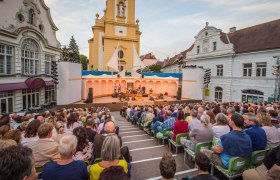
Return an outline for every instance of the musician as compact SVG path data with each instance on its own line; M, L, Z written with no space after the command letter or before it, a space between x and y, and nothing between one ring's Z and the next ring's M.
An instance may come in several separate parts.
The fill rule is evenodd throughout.
M118 93L121 93L121 85L119 83L118 88Z
M114 94L118 93L117 92L117 88L118 88L115 82L114 87Z
M152 95L153 94L153 90L152 87L149 91L149 94Z

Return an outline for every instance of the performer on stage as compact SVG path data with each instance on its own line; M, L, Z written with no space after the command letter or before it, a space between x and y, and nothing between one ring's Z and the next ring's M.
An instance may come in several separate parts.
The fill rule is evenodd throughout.
M149 91L149 94L152 95L153 94L153 90L152 87Z
M118 87L118 93L121 93L121 84L119 84Z

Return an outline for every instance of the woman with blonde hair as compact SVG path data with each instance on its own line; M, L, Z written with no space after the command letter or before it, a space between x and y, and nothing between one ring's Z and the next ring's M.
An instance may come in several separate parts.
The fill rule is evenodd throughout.
M257 122L260 126L261 125L265 132L267 137L267 143L269 148L274 148L280 145L280 135L276 127L271 125L271 118L269 114L264 112L261 112L256 115Z
M98 180L100 176L100 175L103 171L103 170L113 166L120 166L124 168L125 173L128 173L128 166L126 161L122 159L120 160L121 155L120 148L120 141L118 136L116 135L108 135L105 139L102 145L101 155L102 161L98 163L94 164L90 167L90 180Z

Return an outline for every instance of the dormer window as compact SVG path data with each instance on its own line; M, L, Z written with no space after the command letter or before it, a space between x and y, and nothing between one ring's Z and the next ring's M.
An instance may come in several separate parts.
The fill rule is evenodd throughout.
M201 53L200 52L200 46L197 46L197 54Z
M29 23L33 25L35 24L35 14L33 9L30 9L29 12Z
M217 49L217 42L213 42L213 51L216 51Z

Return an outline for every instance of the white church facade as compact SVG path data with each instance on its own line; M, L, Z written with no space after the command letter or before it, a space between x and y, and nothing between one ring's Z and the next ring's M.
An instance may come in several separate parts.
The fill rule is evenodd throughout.
M208 87L210 92L206 97L204 93L203 99L208 101L225 102L260 102L272 100L274 96L276 79L272 72L274 64L276 66L280 53L280 20L273 21L238 30L235 28L231 28L229 33L225 33L221 30L211 26L206 23L206 27L201 30L195 37L195 41L191 47L185 51L184 65L189 66L201 66L206 69L211 69L211 81ZM171 65L167 65L167 69L174 69L179 68L177 61L179 56L172 63Z
M58 29L51 18L50 11L43 0L4 0L0 2L0 86L0 113L6 113L17 112L22 110L26 110L38 107L44 104L48 104L55 101L55 89L51 74L51 62L60 59L60 44L56 37L56 32Z

